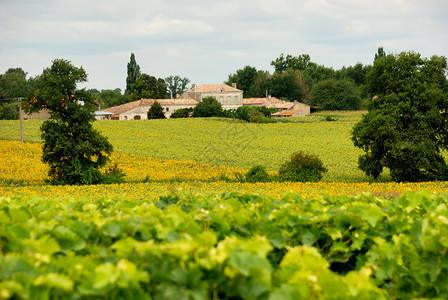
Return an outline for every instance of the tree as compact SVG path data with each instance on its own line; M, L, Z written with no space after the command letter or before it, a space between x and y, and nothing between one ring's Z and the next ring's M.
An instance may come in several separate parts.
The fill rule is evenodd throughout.
M159 102L155 101L154 102L148 111L147 116L148 119L166 119L163 108L160 104Z
M296 57L293 56L288 54L285 58L283 53L282 55L281 53L280 57L275 60L271 62L271 65L275 67L274 68L276 73L281 73L287 70L288 69L298 70L302 71L307 69L312 63L311 64L310 56L307 54L300 55Z
M132 99L136 100L139 99L165 99L166 97L167 86L164 80L160 78L158 80L156 77L146 74L142 74L132 86L131 85L130 91Z
M127 72L126 85L126 89L125 93L129 93L132 85L137 81L141 74L139 65L136 62L134 53L131 53L130 60L130 61L127 65Z
M182 77L175 75L177 76L170 76L164 79L167 85L167 87L170 92L172 98L176 98L177 95L180 95L184 93L187 89L187 85L188 85L190 81L189 79L185 77L181 78Z
M29 113L39 111L45 108L49 110L51 118L42 124L41 129L44 143L43 148L42 161L50 166L48 174L51 182L55 184L93 184L105 182L110 178L102 174L98 169L105 166L113 149L107 138L101 135L97 130L93 129L92 123L95 119L93 113L96 108L93 96L84 89L78 90L76 84L87 81L87 74L84 69L75 67L68 61L61 59L55 59L51 67L44 69L41 79L41 87L31 92L31 96L23 105L24 110Z
M360 108L361 100L359 91L353 81L345 79L326 79L315 84L312 90L310 104L317 106L321 109L326 110L356 110Z
M251 88L255 81L257 74L257 70L255 67L247 66L242 69L237 70L235 74L229 74L228 79L225 83L230 86L234 83L236 83L239 89L244 91L244 97L247 98L255 97L256 96L251 94Z
M288 69L284 72L280 73L274 73L271 79L270 86L270 91L272 96L273 96L291 101L297 100L301 100L306 95L306 91L303 90L306 89L305 83L303 82L301 72L292 69Z
M383 48L384 47L379 47L376 54L375 55L374 61L375 60L382 57L386 56L386 54Z
M201 102L196 105L193 110L193 117L218 117L222 116L222 105L213 97L205 97L207 98L203 98Z
M398 181L448 180L448 167L441 152L448 149L448 85L446 76L447 68L447 61L445 57L434 56L429 59L421 57L419 53L409 52L403 52L397 55L390 54L376 59L371 71L367 74L366 87L370 94L375 96L370 104L368 113L354 126L352 138L356 147L360 148L365 152L359 159L359 168L376 179L382 172L384 167L389 168L393 180Z
M10 68L4 74L0 75L0 119L19 119L18 98L27 96L29 87L26 78L26 73L20 68Z

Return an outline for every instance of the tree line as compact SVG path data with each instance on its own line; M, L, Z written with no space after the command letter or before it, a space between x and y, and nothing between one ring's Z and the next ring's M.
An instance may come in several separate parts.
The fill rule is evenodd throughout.
M264 97L268 94L281 99L291 101L296 100L328 110L357 109L365 107L361 99L369 97L364 89L366 74L371 69L370 65L357 64L337 70L312 62L309 54L303 54L296 56L282 54L270 63L275 68L272 74L267 71L259 70L251 66L247 66L229 75L225 83L230 85L236 82L238 88L244 91L244 98L257 97ZM175 98L189 88L190 79L176 75L163 78L159 78L142 72L132 52L127 67L126 88L124 92L120 88L99 90L94 88L88 90L94 97L102 109L134 101L143 98L152 98L156 99ZM5 73L0 75L0 119L18 119L19 115L17 98L22 97L27 98L30 91L39 87L42 75L27 78L27 73L21 68L10 68ZM379 48L375 57L385 55L383 49Z

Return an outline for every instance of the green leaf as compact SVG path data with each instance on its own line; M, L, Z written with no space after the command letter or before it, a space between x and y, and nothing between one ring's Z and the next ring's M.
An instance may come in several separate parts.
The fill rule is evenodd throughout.
M268 300L296 300L301 298L301 296L299 292L288 284L282 284L279 289L277 289L273 292L269 296Z
M74 289L73 288L74 282L69 278L65 275L56 273L50 273L43 275L39 276L33 281L33 285L38 286L44 286L56 288L60 288L66 291L70 291Z
M375 206L369 206L371 207L361 210L360 214L362 219L366 221L371 226L375 228L378 222L378 221L382 219L385 215L385 214L379 207Z

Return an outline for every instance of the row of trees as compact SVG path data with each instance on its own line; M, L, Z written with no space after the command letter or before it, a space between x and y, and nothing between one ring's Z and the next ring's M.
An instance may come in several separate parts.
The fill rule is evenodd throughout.
M365 85L366 75L373 66L358 63L354 66L347 67L337 70L312 62L309 54L303 54L298 56L286 55L282 54L270 63L274 68L273 75L266 71L258 70L254 67L248 66L238 70L234 73L229 75L226 84L237 83L238 87L244 91L244 97L248 98L253 97L264 97L268 94L284 100L297 100L320 108L326 110L354 110L362 107L362 98L366 98L370 96L365 92ZM379 48L375 57L384 55L383 48Z

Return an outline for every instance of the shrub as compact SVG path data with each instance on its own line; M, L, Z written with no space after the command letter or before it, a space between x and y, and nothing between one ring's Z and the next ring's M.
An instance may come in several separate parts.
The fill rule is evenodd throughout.
M202 98L202 102L198 103L193 110L193 117L218 117L222 116L222 107L221 103L217 101L214 97L207 97L203 99Z
M190 117L193 111L193 108L183 108L175 111L171 114L170 118L186 118Z
M264 166L260 165L257 165L253 167L246 173L245 177L245 181L248 182L252 183L259 182L267 182L272 180L271 176L268 174Z
M147 118L150 119L166 119L163 108L159 102L155 101L154 101L147 113Z
M323 165L322 161L318 157L314 155L307 154L301 151L292 153L290 160L282 164L280 167L278 176L280 181L296 181L305 182L318 181L322 178L323 174L328 171Z

